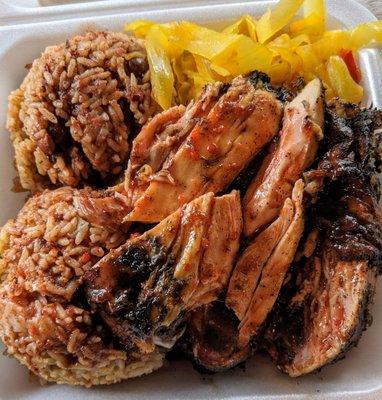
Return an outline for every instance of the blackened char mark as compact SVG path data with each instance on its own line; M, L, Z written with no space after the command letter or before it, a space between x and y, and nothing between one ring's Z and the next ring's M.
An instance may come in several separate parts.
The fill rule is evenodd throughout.
M380 216L377 206L380 191L376 174L380 161L380 153L381 133L379 129L381 125L381 112L367 109L362 111L353 105L337 103L330 104L326 111L326 122L325 137L319 156L320 160L313 170L305 174L308 180L321 179L323 188L319 194L318 203L314 206L313 220L319 229L325 233L329 244L335 249L340 260L368 260L371 266L381 264L382 244L382 232Z
M249 80L254 87L268 91L273 93L277 99L283 102L291 101L296 95L296 93L294 93L285 86L279 86L271 85L270 81L270 77L266 74L262 72L258 71L252 71L248 76Z
M159 239L154 237L149 241L150 252L145 248L139 245L130 245L123 254L120 255L113 263L113 269L118 285L112 301L109 302L109 310L112 315L119 316L123 316L130 320L138 321L141 325L141 320L145 319L151 308L155 305L154 299L141 309L136 308L137 302L142 289L142 285L148 280L153 271L166 261L166 255L161 246Z
M300 283L310 279L314 273L312 260L304 265L304 258L292 265L290 272L280 292L280 294L269 318L269 324L266 330L259 347L265 348L279 366L287 365L292 362L299 347L306 340L307 334L306 328L307 320L307 308L312 300L311 293L307 293L305 297L298 302L291 302L294 295L298 292Z
M369 223L363 224L355 217L351 215L345 215L332 223L332 225L328 231L328 239L342 260L349 261L359 260L357 261L368 260L373 264L381 262L381 256L382 242L381 229L377 220Z
M152 346L157 337L163 343L167 342L171 344L183 331L187 315L181 312L169 326L163 324L166 318L179 304L184 282L174 278L174 269L176 265L172 257L168 255L168 249L163 247L159 237L152 236L141 242L134 242L128 243L120 249L118 254L112 255L110 260L102 260L85 276L87 298L94 312L100 315L112 332L117 341L127 350L137 349L143 342L147 346Z
M223 371L243 363L251 354L251 350L249 346L243 349L237 347L237 335L240 322L233 311L227 307L223 301L215 301L215 302L201 307L195 311L191 318L191 322L186 333L183 344L183 348L189 356L194 364L195 368L202 372L214 372Z
M138 274L142 274L142 278L147 277L151 272L153 265L150 261L150 257L146 249L142 247L133 245L128 247L126 251L114 261L114 266L119 269L119 273L127 273L130 277Z

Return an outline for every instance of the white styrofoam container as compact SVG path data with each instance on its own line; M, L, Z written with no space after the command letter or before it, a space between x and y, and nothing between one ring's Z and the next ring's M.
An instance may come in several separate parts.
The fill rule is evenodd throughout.
M350 351L345 360L325 368L319 373L296 379L292 379L278 372L266 357L257 356L247 363L245 371L239 369L210 376L200 376L189 363L181 361L173 362L151 375L131 380L112 386L87 389L56 385L40 386L36 379L28 380L28 371L14 360L0 355L0 400L95 399L108 399L112 400L127 399L258 399L278 400L285 399L382 399L382 342L379 338L382 332L382 285L379 283L374 308L374 323L363 336L358 347ZM14 217L23 204L24 195L12 193L10 189L15 172L12 165L13 153L5 128L5 123L8 93L20 84L26 73L24 66L36 58L47 45L56 44L88 27L122 30L123 23L139 18L148 18L159 21L190 19L209 25L215 25L248 13L256 15L262 14L274 1L264 1L210 0L206 2L187 0L175 3L168 0L125 0L91 1L57 6L61 0L0 0L0 205L0 225L9 218ZM366 103L382 107L382 63L380 55L375 49L365 49L360 54L360 62L364 75L363 83L367 92ZM330 25L350 28L360 23L376 19L371 13L353 0L326 0Z

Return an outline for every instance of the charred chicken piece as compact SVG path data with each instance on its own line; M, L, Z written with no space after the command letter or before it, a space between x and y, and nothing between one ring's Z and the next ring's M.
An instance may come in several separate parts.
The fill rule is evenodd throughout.
M316 169L306 174L308 192L319 200L311 208L312 231L308 238L308 251L304 251L302 259L294 267L296 274L284 287L265 337L265 346L280 369L293 377L308 373L340 358L348 349L357 344L362 332L370 322L369 308L373 299L377 271L381 264L382 238L381 211L377 204L380 194L376 171L381 141L382 112L370 110L361 110L354 106L334 103L327 110L326 151Z
M249 236L273 221L277 216L286 198L290 196L295 182L301 177L303 172L311 165L316 155L319 141L322 137L323 119L323 92L322 85L319 79L315 79L305 86L301 93L290 102L285 108L282 130L280 134L280 142L270 162L267 157L264 161L266 168L261 168L258 176L249 187L244 198L244 235Z
M126 186L133 189L134 194L132 200L133 208L126 220L150 223L160 221L176 210L183 204L204 193L211 192L217 193L226 188L237 175L250 161L278 132L282 111L282 106L273 93L262 89L258 89L251 83L251 79L240 77L234 79L230 85L219 83L214 86L207 86L201 96L183 112L179 107L165 112L167 117L157 116L136 138L133 145L132 159L127 174Z
M295 185L291 198L286 199L279 218L252 241L239 258L232 274L225 299L225 305L222 301L206 305L195 312L191 321L189 332L189 345L192 356L196 363L206 369L214 371L223 370L234 366L243 361L251 355L251 346L255 344L276 301L285 276L294 257L303 229L303 207L302 203L304 184L300 179Z
M144 354L154 353L159 348L170 349L184 331L189 311L206 303L215 300L218 294L227 284L238 247L242 226L241 205L238 191L221 197L214 197L213 193L208 193L194 200L171 215L156 226L142 235L129 240L119 248L111 252L90 270L85 277L85 288L88 300L94 311L98 313L110 328L114 336L127 350Z

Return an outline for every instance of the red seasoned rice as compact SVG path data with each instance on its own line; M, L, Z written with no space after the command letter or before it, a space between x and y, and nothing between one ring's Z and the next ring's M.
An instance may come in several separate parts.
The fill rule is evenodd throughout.
M15 150L15 159L21 185L25 189L35 192L45 188L66 185L76 187L85 181L91 184L119 174L126 165L129 150L128 137L132 128L137 129L155 112L156 106L151 97L150 78L144 43L140 40L122 33L89 31L83 35L76 36L59 45L46 48L41 57L35 60L21 87L10 94L7 124Z
M76 296L76 292L84 272L112 248L116 247L127 238L125 234L109 227L101 227L81 217L76 205L76 198L92 193L89 189L80 190L65 187L51 191L45 191L29 199L16 218L5 225L0 233L0 338L7 347L7 353L15 357L37 375L48 381L77 385L89 386L99 384L110 384L128 378L151 372L161 366L163 361L163 354L157 351L147 354L127 353L112 346L107 334Z

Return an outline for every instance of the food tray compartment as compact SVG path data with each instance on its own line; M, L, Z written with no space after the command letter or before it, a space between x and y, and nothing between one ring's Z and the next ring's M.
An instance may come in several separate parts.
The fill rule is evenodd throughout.
M18 24L22 24L34 21L39 22L69 18L89 17L93 15L103 15L110 13L136 12L140 10L162 9L167 10L183 7L193 7L201 3L197 0L179 0L176 2L169 0L70 0L0 0L0 27ZM202 4L219 4L222 0L206 0ZM243 0L231 0L230 3L240 2Z
M68 0L0 0L0 27L3 26L26 23L34 21L38 22L69 18L77 18L81 16L101 15L111 11L121 10L120 12L128 10L133 11L163 7L167 9L179 6L180 4L187 3L195 4L195 0L179 0L176 5L172 0ZM209 0L209 2L216 2L216 0Z
M155 18L158 12L163 15L162 20L171 19L186 19L199 21L229 19L244 13L261 14L278 1L274 0L253 0L249 1L241 0L180 0L176 2L169 0L60 0L0 0L0 27L13 25L33 23L42 23L56 20L101 17L107 15L138 15L143 14L148 18ZM354 0L341 1L327 0L327 10L329 16L336 15L341 22L347 26L351 26L375 18L371 12Z
M16 6L19 7L31 8L38 7L45 7L61 5L66 5L72 3L86 3L94 1L103 1L101 0L31 0L33 1L25 0L15 0L11 2L7 0L4 0L4 2L10 5Z
M14 360L0 355L0 400L31 399L35 400L62 399L150 399L304 399L382 399L382 365L378 355L382 353L382 343L379 338L382 330L382 286L379 281L374 309L374 323L363 336L358 347L347 354L346 360L325 368L319 373L296 379L292 379L278 372L266 357L257 356L247 363L245 370L238 369L214 375L202 376L187 362L176 361L151 375L131 380L109 387L96 387L90 390L56 385L41 386L36 379L28 380L28 371ZM46 46L58 43L88 27L121 30L125 22L140 18L148 18L160 21L189 19L215 26L215 21L230 20L246 13L259 15L275 2L251 1L193 6L188 2L168 10L159 6L155 9L132 9L128 6L96 10L95 3L89 3L90 15L69 20L51 21L35 24L32 17L19 26L0 27L0 39L3 45L0 51L0 94L2 99L0 114L0 151L1 195L0 224L17 214L26 195L12 193L10 189L15 173L12 164L13 152L5 129L6 101L8 94L20 84L26 73L24 66L39 55ZM332 25L350 27L373 18L372 14L352 0L328 0L327 5L329 14L338 16L330 20ZM381 105L381 79L379 55L375 49L360 52L361 65L365 76L370 77L365 83L369 102ZM60 15L56 11L55 20Z

